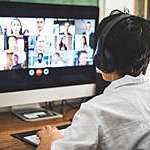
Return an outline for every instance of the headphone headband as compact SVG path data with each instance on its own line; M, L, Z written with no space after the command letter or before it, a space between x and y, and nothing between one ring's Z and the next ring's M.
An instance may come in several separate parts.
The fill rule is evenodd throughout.
M101 33L99 42L101 42L101 44L99 44L103 47L105 40L108 34L114 26L123 20L131 16L132 15L127 14L123 14L119 16L113 20L108 23L104 28Z
M102 31L99 36L100 36L100 37L97 42L97 47L95 53L94 60L97 66L100 70L105 72L107 73L111 73L113 70L113 62L111 62L110 64L110 60L106 60L109 59L110 59L110 58L106 58L105 55L105 53L103 49L104 43L106 38L108 34L114 26L123 20L132 16L128 14L123 14L119 16L107 23L105 27L102 30ZM111 61L113 61L113 58L112 59L111 57ZM108 65L105 65L106 64Z

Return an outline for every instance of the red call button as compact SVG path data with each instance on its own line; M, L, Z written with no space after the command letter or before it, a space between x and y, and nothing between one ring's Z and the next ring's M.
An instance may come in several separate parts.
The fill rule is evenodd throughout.
M36 75L39 76L43 75L42 74L42 69L37 69L36 71Z

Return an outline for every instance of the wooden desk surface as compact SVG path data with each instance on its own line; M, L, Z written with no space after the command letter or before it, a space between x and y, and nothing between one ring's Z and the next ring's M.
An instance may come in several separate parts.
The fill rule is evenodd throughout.
M35 150L35 147L31 146L31 145L21 141L9 135L12 134L21 132L25 132L27 131L39 129L44 126L47 125L56 126L60 126L66 124L70 124L71 122L67 119L74 115L74 114L73 110L72 112L68 112L63 118L51 119L39 121L30 122L26 122L21 120L14 115L10 112L0 113L0 150Z

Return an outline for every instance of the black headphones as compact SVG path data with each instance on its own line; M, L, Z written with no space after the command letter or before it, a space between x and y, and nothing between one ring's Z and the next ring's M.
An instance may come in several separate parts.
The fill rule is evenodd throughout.
M123 20L132 16L133 15L125 14L125 13L118 16L114 19L107 23L105 27L102 30L97 41L97 45L96 50L94 56L94 63L97 68L106 73L111 73L113 72L115 68L114 67L114 60L113 56L109 53L107 49L104 50L104 48L105 40L112 28Z

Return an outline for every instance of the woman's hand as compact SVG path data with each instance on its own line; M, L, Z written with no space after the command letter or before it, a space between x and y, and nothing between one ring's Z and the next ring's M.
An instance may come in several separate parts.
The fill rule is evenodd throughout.
M50 150L51 148L51 143L56 140L59 139L63 138L63 137L56 127L46 126L47 127L43 127L38 133L37 131L37 135L40 139L40 143L37 149L35 150Z

